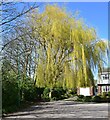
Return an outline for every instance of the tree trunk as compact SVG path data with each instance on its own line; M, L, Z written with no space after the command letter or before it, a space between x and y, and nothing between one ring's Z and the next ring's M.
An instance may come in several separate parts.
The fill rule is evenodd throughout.
M49 96L50 100L52 97L52 91L54 90L50 89Z

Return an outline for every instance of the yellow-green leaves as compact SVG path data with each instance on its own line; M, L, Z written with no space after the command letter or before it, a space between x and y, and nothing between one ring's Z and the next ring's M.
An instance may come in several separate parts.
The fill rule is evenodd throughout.
M38 18L39 18L33 26L37 28L39 37L38 41L40 45L39 51L40 49L39 58L38 67L36 71L36 75L37 83L35 83L39 86L47 86L51 88L55 87L56 86L62 86L68 88L79 87L83 86L84 87L93 85L93 82L92 69L96 67L101 67L101 63L102 57L103 56L105 52L106 46L102 41L97 41L97 36L95 30L92 28L90 28L79 19L79 20L74 17L72 17L62 9L55 5L51 6L52 5L47 5L45 10L42 14L37 14Z

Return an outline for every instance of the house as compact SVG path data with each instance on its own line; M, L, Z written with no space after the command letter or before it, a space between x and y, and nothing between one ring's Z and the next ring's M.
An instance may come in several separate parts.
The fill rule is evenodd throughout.
M98 79L97 83L98 89L98 94L102 94L101 93L110 91L110 68L103 68L101 72L100 70L98 73Z
M98 77L97 84L94 86L97 86L97 89L94 87L93 86L84 88L77 88L77 93L78 95L91 96L99 94L102 94L104 92L109 92L110 90L110 68L104 68L100 71L98 71Z

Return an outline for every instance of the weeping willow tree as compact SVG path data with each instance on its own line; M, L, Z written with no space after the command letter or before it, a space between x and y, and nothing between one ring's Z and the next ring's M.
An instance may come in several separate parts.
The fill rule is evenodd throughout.
M52 5L47 5L43 13L34 13L31 17L31 21L34 21L34 28L36 29L33 33L33 37L40 36L36 39L39 41L39 61L36 70L35 78L36 80L36 85L40 87L49 87L52 89L53 87L60 86L68 88L83 87L90 86L94 84L93 73L91 72L97 68L97 67L101 69L103 62L102 56L104 56L106 51L106 44L97 37L96 33L94 28L90 27L89 27L80 19L76 19L73 15L73 17L62 9L55 5L51 6Z

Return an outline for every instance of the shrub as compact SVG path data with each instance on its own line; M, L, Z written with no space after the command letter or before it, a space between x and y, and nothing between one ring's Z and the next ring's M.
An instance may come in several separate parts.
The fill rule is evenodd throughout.
M66 90L65 90L61 87L57 87L59 88L54 88L52 92L52 98L55 97L57 101L58 100L66 98L65 97Z
M107 102L108 100L106 94L103 94L101 97L101 101L103 102Z
M107 98L109 103L110 101L110 90L108 93L108 97Z
M83 99L84 102L91 102L92 101L92 97L90 96L84 96Z
M45 88L42 95L42 99L46 101L50 101L49 95L50 89L51 88Z
M77 89L69 89L68 92L69 95L70 93L73 97L74 94L77 94Z
M77 101L78 100L78 96L74 96L72 99L73 101Z
M18 106L16 105L10 105L12 106L8 106L4 109L2 111L3 115L5 113L10 113L14 112L18 110Z
M23 100L26 101L36 101L34 100L39 101L41 101L42 97L41 99L41 96L43 94L44 88L38 88L33 85L35 84L29 84L31 85L27 84L27 87L24 87L22 91L23 93Z
M20 91L21 89L21 100L26 101L32 101L36 100L38 96L37 97L36 87L35 87L33 79L32 79L28 77L29 78L25 77L22 81L21 87Z
M106 98L107 94L108 93L104 92L102 94L103 98Z
M39 88L37 87L36 89L37 99L41 99L40 100L42 99L42 95L45 88L41 87L43 88Z
M108 93L109 99L110 97L110 90Z
M79 98L83 99L84 97L84 95L78 95Z
M101 102L101 97L99 96L93 96L92 98L92 102Z
M18 109L20 106L21 108L21 103L23 103L25 101L32 101L37 99L41 97L41 95L43 92L43 90L41 90L37 91L36 86L35 88L33 79L29 78L29 77L22 74L20 74L19 78L18 75L14 74L16 73L12 71L10 67L10 62L6 64L3 64L2 69L2 106L3 114L5 111L5 113L13 111L16 111L16 107Z
M33 101L37 99L36 89L35 86L32 86L25 89L24 87L23 92L23 100L28 101Z
M69 98L69 96L66 92L63 96L65 99L68 98Z
M61 87L56 87L58 88L53 88L51 94L51 100L58 100L66 98L66 95L65 97L66 90L65 90ZM50 90L49 88L45 88L43 92L42 99L43 97L43 100L49 101L50 100L49 96Z
M78 97L77 100L77 101L82 102L83 100L83 99Z
M4 60L2 64L2 67L0 73L2 76L2 106L3 112L7 112L8 111L8 107L17 106L19 105L19 99L20 101L19 96L19 90L18 83L17 74L16 76L15 72L13 72L10 65L10 61L9 61L5 59Z
M3 76L2 89L2 102L3 110L4 108L6 112L7 110L7 108L14 105L18 106L19 104L19 91L18 82L16 78L16 75L13 74L11 75L7 73L7 74Z
M55 97L54 97L50 99L53 100L53 101L58 99Z

